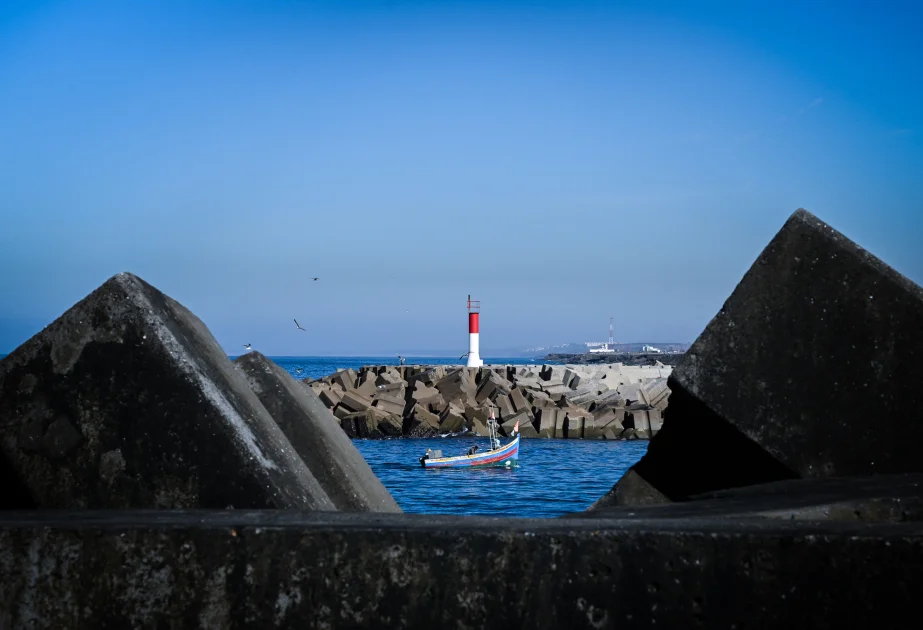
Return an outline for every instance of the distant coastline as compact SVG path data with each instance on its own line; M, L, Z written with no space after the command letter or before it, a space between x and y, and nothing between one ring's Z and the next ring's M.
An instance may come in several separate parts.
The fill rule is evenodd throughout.
M632 352L612 353L548 354L540 360L545 363L559 363L577 365L620 363L630 366L655 365L659 363L665 366L675 366L684 355L684 353L654 353Z

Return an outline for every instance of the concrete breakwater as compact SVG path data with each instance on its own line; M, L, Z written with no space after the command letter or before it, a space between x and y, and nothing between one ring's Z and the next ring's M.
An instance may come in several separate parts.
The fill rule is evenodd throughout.
M645 455L592 509L559 519L451 517L399 513L318 396L256 352L231 362L202 322L181 305L129 273L114 277L0 362L0 627L59 628L594 628L785 628L904 627L917 616L923 566L923 290L816 217L801 210L790 216L668 378L670 403ZM489 493L491 475L485 471L462 471L461 482ZM474 402L496 373L490 370L455 377L474 381Z
M673 368L664 365L628 366L616 363L603 365L546 365L540 366L508 365L473 368L437 365L387 366L364 366L358 371L342 370L318 380L305 382L338 419L344 431L351 437L428 437L436 435L488 435L487 421L492 410L503 435L509 435L518 422L522 438L609 439L649 439L659 431L670 394L666 381Z
M628 366L654 366L658 365L675 366L683 358L683 353L674 352L668 353L620 352L606 353L559 354L555 353L546 355L542 360L575 365L618 363Z

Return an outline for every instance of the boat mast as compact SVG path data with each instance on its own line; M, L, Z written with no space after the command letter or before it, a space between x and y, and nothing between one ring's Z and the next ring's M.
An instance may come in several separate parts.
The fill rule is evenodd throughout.
M495 419L493 408L491 408L488 424L489 435L491 444L491 450L500 448L500 442L497 429L498 429L498 424Z

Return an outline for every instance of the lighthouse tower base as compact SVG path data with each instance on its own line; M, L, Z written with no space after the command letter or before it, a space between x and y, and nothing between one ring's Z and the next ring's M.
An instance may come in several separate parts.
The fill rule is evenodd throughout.
M480 367L484 365L479 355L479 333L469 333L469 348L466 367Z

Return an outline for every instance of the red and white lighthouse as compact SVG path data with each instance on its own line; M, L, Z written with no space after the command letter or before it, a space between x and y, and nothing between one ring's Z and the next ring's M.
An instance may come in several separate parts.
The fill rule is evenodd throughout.
M479 355L479 315L480 301L472 301L469 294L467 303L468 307L469 337L469 347L467 357L467 367L480 367L484 364Z

